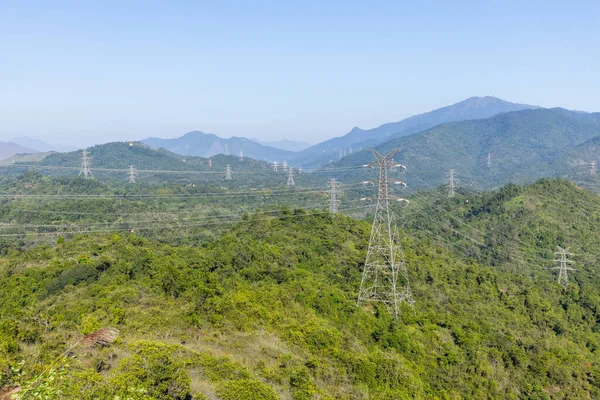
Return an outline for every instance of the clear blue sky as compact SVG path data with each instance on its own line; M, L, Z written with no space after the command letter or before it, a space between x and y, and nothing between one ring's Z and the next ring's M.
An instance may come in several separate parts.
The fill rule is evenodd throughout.
M474 95L494 95L509 101L592 111L600 111L600 1L325 1L124 1L6 1L0 5L0 141L26 134L48 139L73 137L74 143L144 138L148 136L175 137L192 130L269 139L287 138L315 142L345 133L355 126L370 128L459 101Z

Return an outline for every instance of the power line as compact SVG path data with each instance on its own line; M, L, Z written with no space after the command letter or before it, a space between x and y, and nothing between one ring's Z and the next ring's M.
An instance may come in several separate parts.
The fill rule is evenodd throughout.
M28 235L58 235L73 234L96 233L128 232L132 230L129 226L128 228L100 229L96 229L73 231L36 232L32 232L8 234L0 234L0 237L20 237ZM155 223L147 227L134 227L134 229L143 230L153 230L170 229L190 227L225 225L223 222L209 222L207 223L201 223L157 226ZM293 218L300 217L304 217L326 213L329 211L321 211L323 210L299 215L292 215ZM370 206L363 205L359 207L352 207L338 210L341 211L360 210L369 208ZM282 212L282 210L276 210L272 212L278 213ZM229 222L234 222L238 220L236 220L226 221ZM261 220L265 220L269 218L264 218ZM277 217L275 216L271 216L270 218ZM267 213L264 211L260 213Z

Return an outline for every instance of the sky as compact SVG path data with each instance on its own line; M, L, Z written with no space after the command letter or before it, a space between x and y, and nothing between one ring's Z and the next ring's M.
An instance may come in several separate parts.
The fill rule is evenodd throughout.
M305 0L301 1L131 1L21 1L4 0L0 6L0 141L24 135L78 146L117 140L136 140L151 136L176 137L195 129L225 137L244 136L267 140L290 139L314 143L346 133L355 126L366 129L454 103L472 96L493 95L512 102L600 112L600 1L400 1Z

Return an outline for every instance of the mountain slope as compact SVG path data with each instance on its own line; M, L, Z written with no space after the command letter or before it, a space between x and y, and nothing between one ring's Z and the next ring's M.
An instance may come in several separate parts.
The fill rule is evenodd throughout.
M290 140L285 139L276 141L264 141L256 139L250 139L257 143L267 146L283 150L297 152L305 149L311 146L309 143Z
M234 137L228 139L224 139L212 134L208 134L198 131L192 131L178 138L172 139L149 138L142 141L153 148L163 148L177 154L205 157L209 157L219 154L226 154L226 147L230 155L237 156L243 151L244 156L258 160L269 161L284 161L292 158L295 153L259 144L246 138Z
M0 159L4 159L12 156L16 154L24 154L35 153L38 151L28 148L24 147L12 142L0 142Z
M556 176L558 172L551 168L551 163L585 141L600 135L600 124L582 120L567 113L549 109L533 109L506 113L487 119L445 123L415 135L393 139L374 148L379 152L386 153L395 148L400 149L395 159L408 167L404 178L408 185L415 188L434 187L442 183L445 175L450 168L455 169L464 185L476 188L492 188L511 182L529 182L545 176ZM358 166L370 163L374 158L367 149L346 157L332 166L334 168ZM367 174L358 172L341 178L347 181ZM492 166L488 168L488 154Z
M331 139L313 146L303 151L297 158L306 164L314 163L317 159L321 163L332 156L336 159L340 151L347 151L352 146L356 150L366 147L370 147L383 142L390 137L400 137L416 133L446 122L489 118L496 115L508 112L536 108L535 106L511 103L494 97L488 96L484 97L473 97L452 105L410 117L398 122L388 123L369 130L363 130L357 127L353 128L349 133L344 136Z
M127 179L130 165L134 166L139 176L139 182L161 182L194 184L209 183L238 188L249 187L275 187L287 184L288 172L281 170L274 172L272 164L246 157L241 161L238 156L228 156L221 154L211 157L210 164L208 159L194 156L182 156L163 149L155 149L141 142L136 142L132 145L128 142L114 142L87 148L91 161L91 169L95 178L122 181ZM73 176L78 175L81 164L82 151L50 154L38 164L32 165L48 175ZM309 173L295 176L295 181L298 187L316 185L315 179ZM24 166L22 171L18 168L0 170L0 173L11 172L15 174L21 174L27 170ZM225 180L226 166L230 165L232 180Z
M598 314L600 307L600 280L596 262L579 266L567 291L558 286L551 271L524 264L510 273L507 267L515 263L482 246L480 254L489 251L494 267L482 261L487 258L458 254L456 247L409 225L402 238L416 303L415 311L403 307L400 320L394 321L383 306L356 307L356 298L370 233L370 225L340 215L318 214L290 210L273 217L253 215L205 247L168 246L131 235L84 235L0 258L0 375L0 386L21 387L44 398L222 399L439 399L598 398L600 394L600 340ZM413 222L453 241L446 209L486 234L485 243L507 251L492 228L509 229L504 224L518 221L508 233L516 236L525 227L524 246L509 249L519 255L544 255L558 244L586 251L599 241L594 221L578 226L562 216L573 217L579 206L590 213L600 209L600 198L566 183L547 181L525 188L510 186L498 192L441 200ZM108 347L90 348L77 340L103 327L118 327L120 339Z

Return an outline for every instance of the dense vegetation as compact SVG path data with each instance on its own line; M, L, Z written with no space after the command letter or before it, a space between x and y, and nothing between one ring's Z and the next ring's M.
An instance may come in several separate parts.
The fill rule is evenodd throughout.
M580 114L560 109L534 109L507 113L486 119L446 123L413 135L393 139L376 147L377 152L387 153L395 148L399 149L396 160L407 166L405 179L411 188L434 188L441 184L449 169L455 169L466 186L478 189L493 189L509 183L529 183L544 177L561 177L574 180L579 170L571 168L584 158L586 164L593 160L585 149L591 146L578 147L600 135L600 124L595 114ZM374 160L370 150L363 150L348 156L331 166L335 168L364 165ZM339 177L343 181L357 177L356 172ZM488 154L491 160L491 167L488 167Z
M355 302L370 231L370 224L343 216L289 209L276 214L252 214L211 240L193 246L166 244L132 234L84 234L27 249L10 247L0 261L0 386L22 386L23 398L236 399L347 399L600 398L600 299L596 228L600 212L598 197L563 180L545 180L526 187L511 185L493 193L460 192L454 199L445 199L441 189L417 194L407 208L399 209L402 237L416 303L415 311L403 307L400 320L394 321L383 306L357 307ZM555 245L569 247L580 256L568 290L561 289L550 269ZM120 329L118 341L107 348L89 348L77 340L104 326Z

